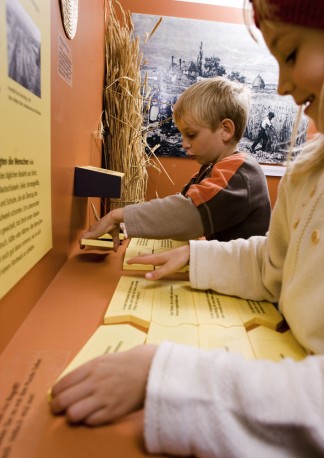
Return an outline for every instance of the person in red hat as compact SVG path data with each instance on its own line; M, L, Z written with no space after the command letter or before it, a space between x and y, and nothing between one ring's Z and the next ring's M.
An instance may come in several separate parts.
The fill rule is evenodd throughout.
M206 351L169 342L156 346L141 346L128 352L100 357L69 374L53 387L52 413L64 413L69 421L95 425L113 421L119 417L144 406L144 432L146 447L150 453L164 453L168 455L205 457L324 457L324 180L324 123L323 118L324 46L324 15L323 0L253 0L253 9L256 24L260 29L268 47L278 62L280 71L278 94L292 96L297 104L315 123L318 133L289 166L281 182L268 234L229 242L209 241L191 241L189 247L182 247L163 254L134 258L133 262L160 265L159 269L145 275L149 279L154 280L176 271L190 262L190 281L193 288L212 289L221 293L257 300L265 299L277 303L293 334L309 355L300 361L284 358L279 362L265 360L247 361L241 355L220 350Z

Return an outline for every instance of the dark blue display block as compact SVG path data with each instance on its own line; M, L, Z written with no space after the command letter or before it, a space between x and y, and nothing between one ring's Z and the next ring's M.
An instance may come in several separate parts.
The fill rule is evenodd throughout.
M81 197L91 197L114 198L120 198L123 184L124 173L116 172L101 168L90 166L81 166L79 167L75 167L74 186L74 195Z

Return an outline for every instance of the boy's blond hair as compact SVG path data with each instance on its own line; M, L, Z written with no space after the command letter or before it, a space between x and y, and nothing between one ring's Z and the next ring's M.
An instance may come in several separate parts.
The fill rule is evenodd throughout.
M198 123L209 128L214 132L218 127L221 121L227 118L233 121L235 128L235 132L233 138L238 141L242 138L247 122L250 106L250 90L243 84L221 77L217 77L202 80L194 84L182 93L173 108L173 115L176 124L178 120L185 118L193 120Z

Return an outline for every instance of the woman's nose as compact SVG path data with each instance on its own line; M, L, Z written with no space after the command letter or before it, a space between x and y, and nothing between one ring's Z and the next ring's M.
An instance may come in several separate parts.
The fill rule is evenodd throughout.
M277 91L279 95L291 95L295 87L291 78L288 72L280 70L279 74L279 78Z

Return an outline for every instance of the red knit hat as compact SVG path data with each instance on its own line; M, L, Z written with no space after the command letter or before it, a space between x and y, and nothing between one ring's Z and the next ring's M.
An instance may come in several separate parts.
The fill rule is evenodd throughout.
M264 0L269 7L269 13L264 17L258 10L253 0L249 0L253 4L254 16L256 24L259 28L260 20L265 19L298 25L307 27L324 29L324 4L323 0Z

